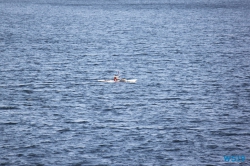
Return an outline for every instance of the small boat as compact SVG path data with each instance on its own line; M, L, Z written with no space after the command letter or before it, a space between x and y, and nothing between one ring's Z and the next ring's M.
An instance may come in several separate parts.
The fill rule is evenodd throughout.
M128 79L130 80L125 79L121 79L119 80L115 80L117 81L111 80L98 80L98 82L107 82L111 83L118 82L133 83L136 83L137 79Z
M137 79L129 79L129 80L122 78L123 79L119 79L119 72L118 70L118 74L114 75L114 79L112 80L98 80L98 82L110 82L108 83L119 82L132 83L136 83Z

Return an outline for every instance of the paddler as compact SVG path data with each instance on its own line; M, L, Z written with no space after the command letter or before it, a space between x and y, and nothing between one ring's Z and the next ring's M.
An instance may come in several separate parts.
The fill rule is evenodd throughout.
M115 74L114 79L115 82L119 80L119 78L117 74L116 76Z

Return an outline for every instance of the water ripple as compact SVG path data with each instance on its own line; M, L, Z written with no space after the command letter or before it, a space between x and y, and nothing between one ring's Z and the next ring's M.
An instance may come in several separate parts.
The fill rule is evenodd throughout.
M1 56L0 75L0 129L1 133L0 146L0 165L229 165L224 159L224 155L245 155L246 160L238 165L249 165L249 116L250 100L249 17L249 3L243 0L229 3L222 0L187 2L182 0L174 3L162 0L137 2L127 1L65 1L10 1L2 0L0 4L5 10L0 10L0 52ZM98 79L110 79L120 70L121 78L138 79L136 84L120 83L100 83Z

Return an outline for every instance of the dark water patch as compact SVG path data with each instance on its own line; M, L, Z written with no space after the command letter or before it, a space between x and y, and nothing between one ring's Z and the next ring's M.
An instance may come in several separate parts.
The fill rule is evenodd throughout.
M14 106L0 106L0 110L16 110L21 108Z
M0 122L0 125L16 125L20 122Z
M179 148L170 148L168 149L164 149L167 151L171 151L176 152L182 150Z
M188 140L181 140L177 139L172 141L174 143L188 143Z
M249 136L250 134L250 133L243 133L237 131L237 130L234 130L230 131L211 131L210 130L211 134L221 136L226 136L230 137L231 135L231 137L236 136Z
M45 155L45 154L31 153L30 153L26 156L29 158L40 157L44 157Z
M207 148L211 149L215 149L219 147L216 145L207 145Z
M68 120L63 123L72 123L75 124L73 123L81 124L85 124L90 122L86 120L74 120L72 121Z
M32 94L33 92L33 90L24 90L22 91L28 94Z
M64 133L69 132L72 130L69 128L64 128L60 129L58 129L56 130L60 133Z

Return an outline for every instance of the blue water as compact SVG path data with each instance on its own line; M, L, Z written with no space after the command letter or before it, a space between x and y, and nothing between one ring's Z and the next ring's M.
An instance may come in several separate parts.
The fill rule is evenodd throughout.
M161 0L129 1L97 0L90 1L78 0L0 0L0 134L0 165L143 165L171 165L175 166L186 165L250 165L250 28L250 3L246 0L191 0L185 1ZM99 79L112 79L118 70L122 78L137 79L136 84L122 83L108 83L98 82ZM224 155L246 156L243 163L224 161Z

